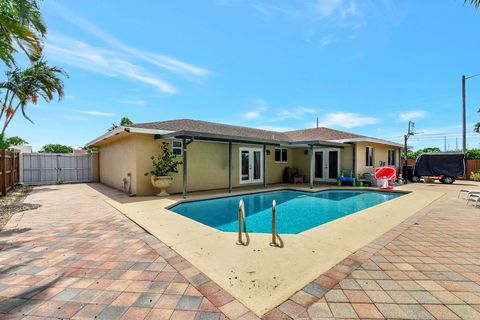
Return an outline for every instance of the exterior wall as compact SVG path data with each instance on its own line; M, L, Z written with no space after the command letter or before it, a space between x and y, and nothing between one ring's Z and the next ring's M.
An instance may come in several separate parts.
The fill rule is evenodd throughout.
M99 160L99 153L97 152L92 152L92 181L95 182L99 182L100 180Z
M187 150L187 179L188 191L196 191L228 188L228 143L194 141L188 145ZM169 139L165 140L154 140L151 135L135 135L136 145L136 174L137 180L136 195L153 195L156 191L151 185L149 176L143 174L151 170L151 155L157 155L160 151L160 146L162 142L167 142L171 146L173 140ZM267 183L271 184L282 182L283 171L285 167L292 166L292 154L290 149L288 152L288 163L275 163L274 147L266 147L270 154L266 156L266 173ZM246 147L257 148L263 150L263 146L259 145L232 144L232 187L238 187L251 185L255 184L240 184L239 165L239 148ZM181 193L183 190L183 165L178 165L178 173L173 174L174 181L171 187L167 191L170 193ZM178 161L183 161L183 156L178 156Z
M114 137L106 143L100 145L99 158L100 175L99 173L100 182L119 190L128 191L128 183L125 187L123 179L127 179L127 183L131 180L132 193L136 193L136 176L135 172L136 162L136 149L134 136L123 134L120 136ZM132 177L127 177L129 172Z
M395 156L396 160L395 167L398 171L400 167L400 150L398 147L368 142L359 142L355 143L356 151L356 175L359 176L366 172L370 173L374 173L374 168L380 166L380 161L385 162L386 166L388 162L388 150L395 150L396 154ZM368 146L374 148L373 167L366 167L366 147Z
M151 134L133 134L123 133L100 144L99 161L99 176L100 182L120 190L128 191L128 183L131 179L131 192L140 195L152 195L157 192L151 185L149 176L145 176L145 172L150 172L152 165L150 157L159 153L162 142L168 142L171 148L172 140L155 140ZM188 145L188 191L196 191L228 188L228 143L195 141ZM266 178L267 184L281 183L283 179L283 172L286 167L296 167L306 183L310 180L310 151L308 147L288 148L288 161L284 163L275 163L275 146L268 146L266 158ZM362 142L346 146L340 150L341 155L340 170L355 169L357 177L365 172L373 172L373 168L365 168L365 146L374 146L374 165L378 166L380 161L387 161L388 149L396 149L396 167L399 168L400 158L399 148L378 144ZM232 187L250 186L254 184L240 184L239 163L239 148L248 147L264 150L262 145L232 144ZM183 165L178 165L178 173L173 174L174 182L167 192L174 193L181 193L183 189ZM178 160L183 162L183 156L179 156ZM127 185L123 185L126 178Z
M304 176L304 182L306 183L309 181L310 177L310 151L309 147L306 147L302 148L296 148L292 149L293 157L293 167L297 168L301 176ZM307 150L307 154L305 154L305 150Z
M354 146L352 145L347 145L340 151L341 153L341 158L340 169L343 170L354 170Z

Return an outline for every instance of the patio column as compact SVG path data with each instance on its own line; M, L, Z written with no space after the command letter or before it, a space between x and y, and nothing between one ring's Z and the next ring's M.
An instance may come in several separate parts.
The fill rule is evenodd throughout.
M267 186L266 173L267 175L266 160L266 146L264 143L263 148L263 180L264 188L268 187Z
M188 184L187 175L187 145L186 138L184 137L182 138L183 156L183 198L186 198L187 192L187 182Z
M310 159L310 189L313 189L314 170L314 158L313 149L313 145L310 145L310 151L309 149Z
M232 161L232 143L233 142L229 141L228 148L228 192L231 193L232 191L232 172L233 168Z

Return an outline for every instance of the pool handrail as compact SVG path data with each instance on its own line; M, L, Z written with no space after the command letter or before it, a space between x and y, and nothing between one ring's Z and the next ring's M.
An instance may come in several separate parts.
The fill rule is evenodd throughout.
M272 202L272 240L270 244L270 246L275 247L279 247L279 246L276 240L277 239L276 226L276 202L274 199Z
M246 218L243 199L239 201L238 216L238 238L236 244L241 245L245 245L245 244L242 239L242 233L245 232L246 232ZM242 229L243 226L243 231Z

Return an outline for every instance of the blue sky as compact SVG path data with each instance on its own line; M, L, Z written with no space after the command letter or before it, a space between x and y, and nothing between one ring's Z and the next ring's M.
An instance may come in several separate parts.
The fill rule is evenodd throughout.
M48 28L45 55L49 62L63 67L71 76L65 80L66 97L62 101L30 107L28 111L35 125L18 116L12 123L7 134L22 136L37 149L47 143L60 143L78 147L98 136L123 116L129 116L135 123L178 118L189 118L277 130L285 130L314 127L318 116L320 125L401 142L408 120L416 121L416 130L424 133L411 139L413 147L436 146L443 148L445 134L450 149L461 144L461 74L480 74L480 12L458 0L377 0L321 0L283 1L233 0L178 1L135 1L135 7L131 2L82 0L65 2L46 0L40 3ZM472 133L473 123L480 119L476 112L480 105L480 77L468 80L468 142L470 147L479 147L480 139Z

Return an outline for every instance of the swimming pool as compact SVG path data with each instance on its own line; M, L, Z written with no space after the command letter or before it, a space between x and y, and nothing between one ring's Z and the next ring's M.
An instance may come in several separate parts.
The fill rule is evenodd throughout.
M347 190L329 190L312 193L308 192L289 190L274 191L235 196L186 202L175 205L170 210L191 219L222 231L229 232L238 232L238 207L240 199L244 200L248 232L271 233L272 205L274 199L277 204L277 234L296 234L320 225L359 211L396 198L402 195L402 193L386 192Z

